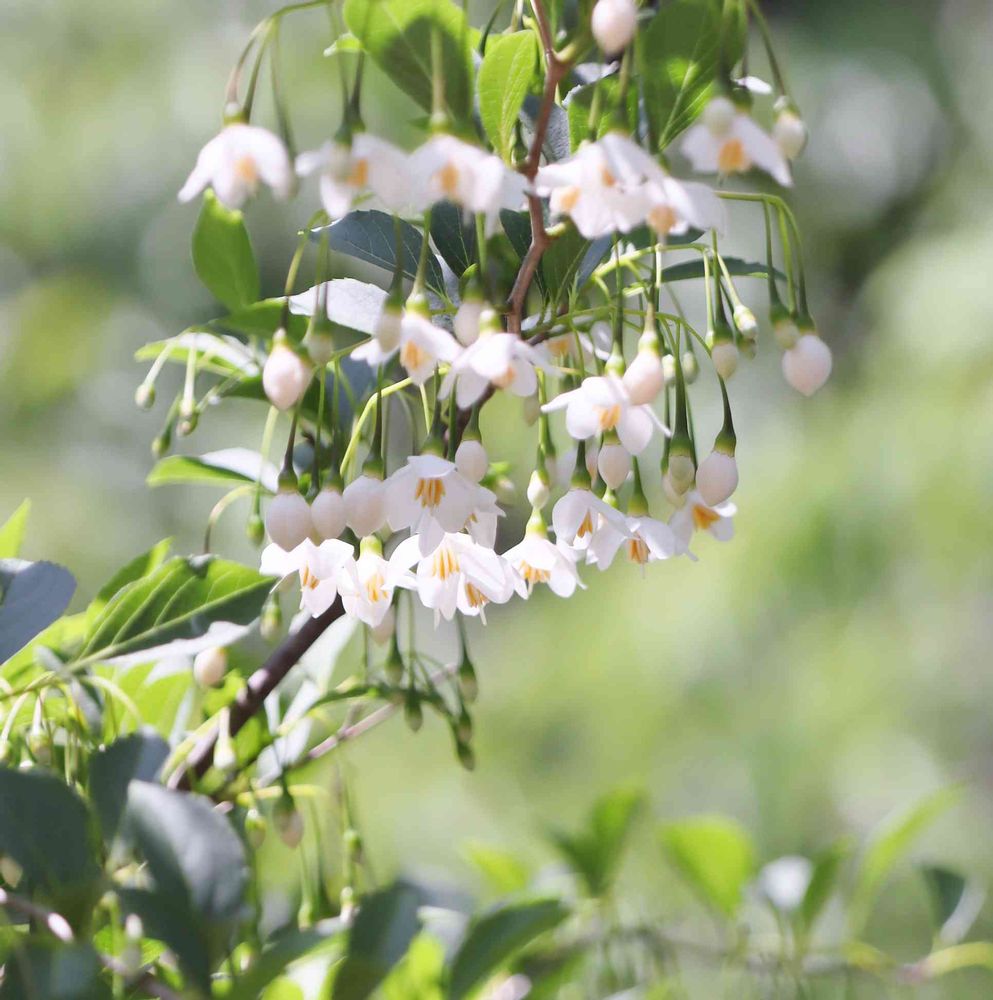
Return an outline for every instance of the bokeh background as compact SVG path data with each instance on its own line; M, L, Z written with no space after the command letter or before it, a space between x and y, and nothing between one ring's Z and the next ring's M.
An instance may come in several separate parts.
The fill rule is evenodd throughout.
M476 714L478 769L469 775L455 764L445 728L430 724L416 737L397 722L360 741L346 753L370 854L380 875L400 870L470 894L481 887L460 848L471 839L506 847L540 867L553 859L544 837L550 827L575 825L596 796L622 783L641 784L659 821L704 811L731 814L753 831L762 859L819 849L840 835L863 836L881 817L942 785L964 780L966 795L918 844L915 855L993 878L988 832L993 821L993 293L993 89L988 78L993 9L986 0L886 3L770 4L785 69L813 136L796 172L795 204L804 231L814 312L837 360L831 384L810 402L787 389L770 336L732 382L742 475L735 542L699 542L700 561L586 574L587 590L565 603L549 595L493 612L487 633L473 633L482 695ZM273 8L262 2L4 0L0 16L0 521L27 495L34 504L26 556L61 560L76 572L85 598L130 556L169 534L181 550L196 550L213 497L196 489L147 491L144 482L165 404L148 415L134 410L135 349L216 311L193 273L187 246L197 210L174 199L197 151L218 124L225 77L253 23ZM330 37L319 15L302 15L284 30L284 57L301 145L314 145L334 128L338 108L334 65L320 54ZM908 959L928 949L925 890L905 865L874 919L870 933ZM689 903L663 867L652 822L645 821L624 878L626 905L679 918ZM314 191L308 189L287 212L263 198L248 213L268 292L279 292L296 228L314 207ZM256 447L262 413L245 403L211 417L183 447L193 453L235 444ZM370 108L368 125L403 138L414 107L375 78L384 97ZM220 546L237 557L254 558L234 522ZM761 257L760 233L743 220L741 230ZM533 446L522 436L505 444L521 456Z

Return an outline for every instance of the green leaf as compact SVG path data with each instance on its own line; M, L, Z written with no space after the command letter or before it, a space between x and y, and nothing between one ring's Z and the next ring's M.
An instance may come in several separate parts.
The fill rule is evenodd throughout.
M557 833L553 835L554 842L574 870L582 879L590 896L600 896L608 889L620 863L623 848L635 816L643 801L642 793L633 789L619 789L599 799L591 812L586 829L576 834Z
M7 660L60 617L67 607L75 589L75 579L64 567L48 562L30 562L14 559L2 559L0 563L0 663Z
M397 257L394 217L376 210L352 212L326 227L311 230L311 238L318 241L326 232L330 249L343 253L391 272L395 269ZM416 275L422 240L422 232L406 221L400 221L401 238L400 257L403 273L412 280ZM445 289L443 273L436 257L429 253L427 264L426 282L431 287L444 295Z
M803 924L808 931L812 929L829 898L836 883L842 864L851 851L847 841L842 841L829 848L814 860L814 865L809 882L799 909L799 915Z
M440 254L456 276L461 277L468 267L475 263L477 256L475 226L463 224L463 214L460 208L445 200L433 206L431 214L431 233L432 239Z
M108 582L102 587L88 607L86 613L90 621L94 618L117 592L127 585L150 574L159 568L165 560L171 546L171 539L163 539L147 551L138 556L116 572Z
M652 146L662 150L695 120L713 94L720 63L722 41L728 48L725 61L730 68L740 58L744 43L743 25L736 15L730 16L725 32L721 30L722 4L714 0L677 0L661 7L649 23L638 31L637 64Z
M619 101L620 83L617 76L608 76L595 83L580 85L569 92L564 103L567 111L570 143L571 148L574 152L589 136L589 117L591 112L594 94L598 88L601 92L602 112L598 117L596 135L597 140L614 128L613 110ZM625 118L630 132L636 132L638 117L638 91L633 87L628 90L626 98Z
M463 852L468 861L479 870L492 890L501 895L513 894L525 888L529 883L531 876L529 868L522 860L507 851L477 842L471 842L464 845Z
M707 904L728 918L734 918L740 906L744 887L754 873L755 864L753 846L747 833L737 822L721 817L696 817L664 826L661 832L663 850L668 860Z
M14 512L0 528L0 559L18 558L25 533L28 516L31 508L30 500L25 499Z
M704 277L704 268L702 259L686 261L664 268L662 272L662 282L669 282L699 279ZM725 257L724 261L731 276L765 278L768 273L767 266L761 263L745 261L732 257ZM776 275L782 277L777 269Z
M321 929L311 928L303 930L291 929L280 933L267 946L248 969L240 975L232 991L226 996L226 1000L255 1000L268 983L281 974L293 963L305 957L323 953L335 947L342 936L343 924L338 920L321 922Z
M236 487L257 482L261 464L263 488L274 493L276 482L276 469L268 462L263 463L259 454L249 449L231 448L197 457L176 455L168 456L160 460L149 473L145 483L151 487L180 484L200 484L214 486Z
M39 938L20 943L15 957L6 962L4 979L0 988L0 1000L111 1000L111 988L101 978L102 967L96 951L88 944L64 944Z
M537 39L533 31L522 31L489 39L478 77L478 87L480 118L492 145L506 160L510 160L513 149L517 120L534 76L539 52Z
M2 768L0 775L0 853L9 855L21 866L28 881L43 890L56 909L76 927L87 911L98 890L99 869L94 859L96 854L88 811L83 801L56 776L41 770L22 771Z
M362 1000L371 995L396 963L403 957L419 928L418 916L419 892L407 883L398 882L386 889L372 893L364 897L349 936L346 958L334 973L331 1000Z
M195 270L199 278L215 298L231 310L241 309L259 299L259 274L250 240L240 211L229 209L220 203L212 191L207 190L193 235L192 253Z
M895 865L909 850L914 841L929 824L961 797L961 789L955 786L937 790L907 810L890 816L881 823L874 833L862 857L851 900L849 919L853 933L858 936L864 927L880 890Z
M169 753L169 746L159 735L149 731L141 731L121 738L93 755L90 760L89 783L91 800L100 822L105 841L110 844L116 837L127 801L129 783L133 780L150 782L155 780Z
M460 6L448 0L345 0L343 11L346 26L359 40L365 50L398 87L428 112L432 110L432 35L436 33L441 47L441 65L448 111L456 122L467 122L471 118L474 94L471 49L474 37Z
M242 335L246 337L270 337L280 328L285 329L291 340L298 342L302 339L306 331L307 321L305 317L291 313L289 317L284 316L284 297L255 301L209 323L210 328Z
M442 988L445 959L444 947L438 939L425 932L415 935L405 956L394 968L383 983L380 992L384 1000L443 1000Z
M244 566L209 556L195 557L174 557L151 574L127 585L114 595L90 624L81 649L74 661L75 665L109 660L157 648L177 640L201 639L213 623L222 622L244 627L256 619L273 583L272 579Z
M559 925L570 913L559 899L548 898L501 907L474 921L452 962L448 994L449 1000L459 1000L467 996L522 949L541 934Z

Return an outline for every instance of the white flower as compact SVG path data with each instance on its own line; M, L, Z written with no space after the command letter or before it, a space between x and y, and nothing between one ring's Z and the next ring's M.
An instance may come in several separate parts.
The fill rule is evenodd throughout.
M384 621L391 607L396 587L412 588L417 584L410 568L419 556L416 539L410 538L399 544L388 560L382 557L378 544L367 546L365 538L359 559L346 563L340 575L339 587L344 608L347 613L373 628L377 627Z
M832 369L832 355L830 349L818 335L813 333L805 333L800 336L795 345L784 353L782 361L783 375L792 387L806 396L811 396L826 383Z
M648 404L634 404L621 376L609 375L587 377L577 389L561 394L542 408L548 413L565 407L567 431L575 440L582 440L607 431L616 431L622 445L633 455L640 454L648 444L655 429L669 433Z
M516 574L508 562L489 548L479 544L466 534L446 534L434 552L420 560L417 571L417 590L423 605L436 611L436 623L440 616L450 621L457 610L468 616L480 615L485 621L484 606L488 603L504 603L512 597L518 584Z
M643 567L648 562L667 559L675 555L681 547L671 527L663 522L647 516L626 517L622 530L617 530L612 526L596 535L589 546L588 561L596 565L601 570L606 570L611 564L618 550L623 546L629 561Z
M619 53L629 45L634 37L637 25L637 7L634 0L597 0L591 15L591 30L595 40L603 52L608 55Z
M285 411L297 405L304 395L312 377L312 367L286 343L285 339L277 336L274 340L272 349L264 365L262 375L262 385L268 399L278 409Z
M312 525L309 505L294 486L279 490L269 503L265 514L265 526L271 540L283 549L288 551L293 549L310 536Z
M624 516L588 489L572 488L557 501L552 510L552 522L557 541L572 548L583 550L589 546L598 533L609 528L619 531L624 531Z
M788 913L794 911L802 904L813 875L814 866L810 860L802 856L788 855L776 859L763 867L756 880L758 889L777 910Z
M698 171L725 175L745 172L755 165L767 172L781 185L789 187L792 183L789 166L778 145L746 112L736 108L728 98L718 97L711 102L710 114L687 131L680 148Z
M711 506L707 504L699 493L693 489L685 496L683 506L677 509L670 518L669 525L683 550L687 550L694 531L705 530L719 541L728 541L732 539L734 531L732 518L737 511L736 507L731 501Z
M473 483L479 483L487 473L489 466L488 457L485 448L480 441L468 438L464 438L460 443L455 454L455 462L456 466L465 479Z
M466 523L465 528L474 540L489 548L494 548L495 544L499 518L504 516L504 512L499 506L495 492L481 486L476 486L474 495L473 508Z
M806 125L800 117L793 111L786 109L779 114L773 126L772 135L784 156L791 160L799 156L806 145L808 137Z
M388 478L386 485L386 507L388 523L394 531L410 529L417 538L422 556L428 554L439 544L446 533L456 533L464 528L473 512L479 487L462 476L454 463L432 454L409 457L407 464Z
M696 473L696 483L698 491L705 502L712 506L722 503L732 495L738 484L738 470L734 456L714 449L701 463Z
M346 486L343 495L347 525L358 537L365 537L373 534L383 526L386 520L385 493L385 483L380 479L363 473Z
M323 206L332 219L339 219L350 211L355 200L367 190L372 193L375 207L381 207L392 213L400 213L409 203L409 184L407 154L393 144L364 132L355 133L350 145L334 141L326 143L316 151L300 154L296 161L297 173L304 176L320 171L320 193Z
M523 582L523 587L518 589L522 596L529 596L535 584L544 583L558 596L566 598L573 594L577 586L583 587L578 575L573 554L563 546L552 543L540 532L528 531L520 543L505 553L503 558L516 570Z
M467 212L485 215L486 232L490 234L496 229L500 210L518 211L522 206L528 182L521 174L511 169L498 157L451 135L440 134L432 137L410 156L409 181L415 206L424 210L439 201L446 199L460 206Z
M208 185L212 186L218 199L229 208L238 209L257 192L260 182L269 186L277 197L286 199L292 190L293 173L288 154L281 140L271 132L263 128L240 123L227 126L204 146L191 173L178 195L180 201L187 202L202 192Z
M350 545L337 539L324 541L316 546L309 538L288 552L277 545L269 545L262 552L260 570L263 574L284 578L294 574L299 574L301 589L301 606L316 617L324 613L334 602L338 594L340 580L347 567L354 563L354 551Z
M459 353L459 345L451 334L431 322L430 318L416 309L409 308L404 311L399 328L399 336L393 345L385 334L381 339L378 325L376 336L353 352L353 357L367 362L371 367L375 368L387 361L398 349L400 362L414 384L419 386L424 384L434 371L439 361L452 362ZM391 324L386 324L392 334L393 328Z
M310 509L313 530L317 537L324 539L333 539L339 537L347 525L347 506L343 496L334 486L326 485L313 500Z
M542 509L548 502L550 495L548 476L546 472L543 476L537 469L532 471L527 488L527 498L532 507L537 510Z
M522 397L532 396L537 390L536 367L546 367L538 350L515 334L484 331L473 344L462 351L452 364L442 383L441 396L446 399L455 385L457 405L462 409L468 409L480 399L490 384Z

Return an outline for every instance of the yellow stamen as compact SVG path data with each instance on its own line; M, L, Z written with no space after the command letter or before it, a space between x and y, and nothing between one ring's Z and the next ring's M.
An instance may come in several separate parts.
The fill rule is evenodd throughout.
M459 171L455 164L450 161L437 171L436 176L441 190L449 197L454 196L457 192L460 176Z
M695 525L698 530L705 530L720 519L720 515L710 508L699 504L694 504L692 512L693 520Z
M252 156L246 154L238 157L234 163L233 167L235 175L249 186L257 186L259 179L259 172L257 164L255 160Z
M586 514L577 531L577 538L581 538L592 534L594 529L591 511L587 510Z
M569 352L572 345L572 338L568 335L564 335L549 339L546 343L546 346L552 356L557 359L563 359Z
M377 571L368 578L365 582L365 587L367 598L370 602L375 603L387 599L387 594L385 588L385 579L381 572Z
M304 566L300 571L301 588L312 590L316 588L320 582L318 578L313 574L308 566Z
M618 403L610 406L595 407L598 418L600 431L607 431L614 430L618 425L621 415L621 407Z
M640 538L636 537L627 541L627 552L630 560L640 565L647 563L649 559L649 550L647 544Z
M368 180L369 170L368 160L365 158L360 158L353 162L351 171L347 178L347 183L355 187L360 188L366 186Z
M722 145L718 154L718 171L722 174L728 174L738 172L743 172L749 169L751 165L751 161L744 148L742 141L737 138L729 138Z
M418 480L414 498L420 500L422 506L428 508L437 508L445 494L444 482L440 478L422 479Z
M492 379L493 384L498 388L505 389L512 384L515 374L512 367L508 367L501 375Z
M555 201L555 207L557 211L565 213L570 213L580 198L581 192L579 186L570 186L570 187L559 189Z
M488 603L488 598L472 584L466 583L466 595L469 603L472 608L479 608Z
M604 186L608 187L612 187L617 183L616 178L608 168L603 167L601 171L601 180Z
M419 369L430 360L430 355L418 344L412 340L407 340L400 349L400 360L402 365L409 373Z
M648 215L647 220L652 229L658 233L663 235L671 231L677 224L679 220L676 214L670 206L663 204L653 206Z
M460 571L459 559L449 544L444 544L435 551L432 561L432 575L442 580L446 580L451 575Z
M537 583L547 583L550 577L550 571L536 568L525 562L521 562L518 568L525 581L530 585Z

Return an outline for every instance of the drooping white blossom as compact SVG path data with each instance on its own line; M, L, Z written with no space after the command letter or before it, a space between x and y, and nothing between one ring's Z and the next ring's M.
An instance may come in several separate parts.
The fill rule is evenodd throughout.
M738 469L734 455L715 449L701 463L696 473L696 483L698 491L705 502L711 506L723 503L733 494L738 484Z
M578 550L585 550L599 532L609 527L623 531L624 517L620 511L608 504L587 488L573 487L562 496L553 507L552 522L557 542Z
M516 570L522 582L521 596L529 596L536 584L546 584L558 597L569 598L578 586L583 587L578 574L573 553L563 545L551 542L543 533L528 530L520 543L504 553L504 558Z
M363 539L359 557L346 563L339 574L339 589L345 612L375 629L384 621L391 607L396 588L413 588L417 583L410 569L419 557L416 539L410 538L399 544L388 560L383 557L378 543L368 544L370 539Z
M464 410L476 403L491 384L518 396L525 397L533 395L537 388L536 368L546 366L539 351L515 334L489 331L484 329L477 340L456 357L442 383L441 396L446 399L454 385L457 405Z
M408 308L404 312L400 321L396 342L391 344L392 334L396 331L391 318L382 324L386 329L381 337L377 325L377 334L353 352L353 358L364 361L375 369L399 351L399 362L415 385L422 386L433 373L439 362L451 362L458 356L460 349L454 337L447 331L436 325L420 309Z
M344 530L347 524L347 507L343 495L334 485L329 484L324 486L311 503L310 507L313 530L317 537L323 539L331 539L338 538Z
M270 539L284 550L293 550L310 535L312 527L310 507L294 486L288 486L280 489L268 504L265 517L265 526Z
M630 44L634 37L637 25L637 6L634 0L597 0L591 14L591 31L601 50L608 55L613 55L622 51Z
M736 506L729 501L711 506L705 502L702 496L695 489L686 494L683 505L674 512L668 522L676 538L686 551L695 531L706 531L719 541L730 541L734 535L733 517L737 510Z
M667 559L677 554L681 547L672 528L668 524L648 516L628 516L623 523L623 529L619 530L613 525L598 533L592 540L588 550L587 559L601 570L609 569L617 553L622 549L629 561L642 567L649 562Z
M381 478L363 473L346 486L343 493L347 526L359 537L366 537L380 530L386 522L385 485Z
M339 591L339 584L346 567L354 561L354 551L351 545L336 539L324 541L317 545L308 537L296 547L288 551L275 544L267 546L262 552L260 570L264 574L284 578L297 574L300 580L301 592L301 608L306 610L314 617L321 615L334 603Z

